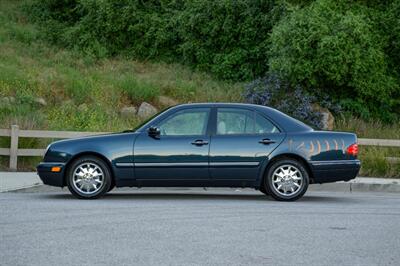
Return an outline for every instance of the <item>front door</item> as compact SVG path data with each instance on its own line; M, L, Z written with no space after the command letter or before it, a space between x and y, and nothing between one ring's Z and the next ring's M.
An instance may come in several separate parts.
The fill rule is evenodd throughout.
M211 137L210 154L210 172L212 180L226 180L230 179L235 180L255 180L258 176L261 165L267 158L270 153L281 143L285 136L274 124L265 117L253 110L237 108L218 108L216 120L216 133Z
M159 137L152 137L146 132L141 133L137 138L134 147L134 157L135 173L136 179L186 180L190 181L195 180L209 179L208 165L210 137L208 132L208 128L210 113L210 108L202 108L197 108L183 109L172 114L157 124L152 126L159 128L160 132Z

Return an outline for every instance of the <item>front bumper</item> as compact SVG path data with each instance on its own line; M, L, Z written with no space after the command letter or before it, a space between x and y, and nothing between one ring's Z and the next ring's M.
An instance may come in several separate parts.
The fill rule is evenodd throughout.
M64 182L65 163L61 163L57 162L54 163L50 162L41 162L37 167L37 172L40 178L44 184L52 186L62 187L65 185ZM62 168L60 172L53 172L51 171L52 167L58 167Z
M313 174L314 179L314 183L326 183L340 181L347 181L355 178L360 170L361 164L360 160L340 160L334 161L316 161L310 162Z

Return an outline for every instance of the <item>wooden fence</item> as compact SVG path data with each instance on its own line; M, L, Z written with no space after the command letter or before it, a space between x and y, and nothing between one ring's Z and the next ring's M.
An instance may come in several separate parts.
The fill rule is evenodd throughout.
M0 137L11 137L11 143L10 148L0 148L0 155L6 156L10 156L9 165L10 170L17 170L17 160L18 156L43 156L45 152L45 149L18 149L18 142L20 137L33 138L49 138L62 139L75 138L93 135L106 134L110 132L84 132L62 131L52 131L30 130L19 130L19 127L16 125L12 125L10 129L0 129ZM358 145L375 146L396 147L400 147L400 140L390 139L374 139L358 138ZM399 161L400 158L390 157L386 157L390 161Z

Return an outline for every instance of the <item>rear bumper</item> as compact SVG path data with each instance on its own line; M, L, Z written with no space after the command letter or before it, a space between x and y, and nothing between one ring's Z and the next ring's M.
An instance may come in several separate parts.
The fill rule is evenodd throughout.
M44 184L52 186L63 187L64 185L64 180L63 182L65 164L64 163L60 163L42 162L37 167L37 172L40 178ZM56 166L61 167L61 171L59 172L53 172L52 173L51 168Z
M361 164L360 160L338 160L336 161L316 161L310 162L313 174L314 179L314 183L326 183L340 181L347 181L355 178L360 170Z

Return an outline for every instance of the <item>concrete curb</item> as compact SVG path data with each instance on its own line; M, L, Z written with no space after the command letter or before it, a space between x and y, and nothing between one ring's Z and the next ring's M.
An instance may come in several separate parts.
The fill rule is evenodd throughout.
M38 175L34 172L0 172L0 192L5 192L34 187L37 186L43 185L43 184Z
M309 189L312 191L328 191L351 192L381 192L400 193L400 179L375 178L371 177L357 177L357 178L348 182L341 182L321 184L316 184L310 185Z
M321 191L344 192L381 192L400 193L400 179L395 179L364 177L359 177L348 182L341 182L321 184L313 184L309 186L309 191ZM0 192L24 191L29 192L59 191L59 189L54 187L50 187L43 184L35 172L0 172ZM217 190L214 188L210 188L210 190ZM169 188L173 190L177 188ZM168 191L168 188L163 189ZM188 187L187 190L191 190Z

